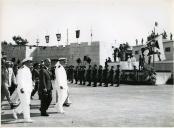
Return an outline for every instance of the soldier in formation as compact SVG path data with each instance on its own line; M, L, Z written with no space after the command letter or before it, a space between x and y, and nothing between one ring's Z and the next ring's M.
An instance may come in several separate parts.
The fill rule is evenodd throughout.
M114 69L114 66L109 67L107 64L104 69L103 69L102 65L97 66L96 64L92 66L90 64L86 70L86 66L80 65L82 66L76 66L75 69L73 65L69 66L69 68L72 70L67 70L67 75L70 75L66 77L68 78L72 78L68 80L72 83L73 83L81 85L86 85L86 81L87 82L87 86L94 86L92 87L102 86L106 87L110 86L114 86L114 84L117 84L116 87L119 87L120 83L120 78L121 72L120 67L118 64L116 69ZM74 81L75 78L75 83Z

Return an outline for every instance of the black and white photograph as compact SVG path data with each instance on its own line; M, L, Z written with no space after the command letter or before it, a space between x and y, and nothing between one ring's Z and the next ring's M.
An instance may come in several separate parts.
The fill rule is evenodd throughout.
M174 14L174 0L0 0L0 31L1 55L1 127L174 127L174 90L173 86L174 82L174 72L173 68L174 64Z

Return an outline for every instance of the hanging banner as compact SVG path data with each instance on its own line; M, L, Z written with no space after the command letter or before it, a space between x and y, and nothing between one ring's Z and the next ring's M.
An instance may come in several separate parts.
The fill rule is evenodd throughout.
M76 38L79 38L80 36L80 30L76 30Z
M61 40L61 34L59 32L57 35L56 33L57 41L59 41Z
M49 43L49 35L47 35L45 36L46 42L47 43Z

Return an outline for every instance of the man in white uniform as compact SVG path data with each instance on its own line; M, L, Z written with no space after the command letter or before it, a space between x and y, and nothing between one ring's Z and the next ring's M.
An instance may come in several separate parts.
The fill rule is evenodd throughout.
M29 58L25 58L22 62L23 66L18 70L17 75L16 77L18 86L17 87L17 91L21 102L19 106L15 109L13 109L13 117L16 119L18 119L17 114L23 113L24 121L25 122L31 123L32 121L30 117L30 98L33 87L32 84L32 76L29 66L30 68L32 59L30 56Z
M58 112L62 113L66 112L63 110L63 105L65 101L68 97L68 93L69 89L67 83L67 76L66 72L64 68L59 62L59 60L56 65L54 66L56 66L55 71L55 77L56 75L55 82L55 88L57 89L58 95L58 101L55 106Z

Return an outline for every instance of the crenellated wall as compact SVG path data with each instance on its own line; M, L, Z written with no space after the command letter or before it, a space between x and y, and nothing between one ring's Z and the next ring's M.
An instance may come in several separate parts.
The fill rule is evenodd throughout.
M91 58L92 59L91 64L100 64L100 55L99 51L100 47L100 42L98 41L95 42L92 42L91 45L88 45L88 42L83 42L79 44L77 43L71 43L70 45L62 46L42 47L32 47L26 46L8 45L2 45L2 51L4 51L7 55L8 58L17 58L21 60L25 58L26 56L30 56L34 58L32 59L35 61L41 62L39 61L46 59L44 58L49 58L53 60L54 60L64 57L62 58L67 58L68 64L70 65L74 65L78 64L76 62L77 58L81 58L82 62L85 55Z
M40 61L46 58L54 59L58 59L64 57L62 58L67 58L68 62L68 64L76 65L76 62L77 58L81 58L82 61L84 57L84 56L88 56L92 59L91 64L99 64L99 42L92 42L91 46L90 44L89 46L87 42L85 42L80 44L74 43L73 43L70 45L64 46L66 47L61 46L57 47L56 46L52 47L45 47L47 48L40 47L36 48L31 54L31 55L35 61Z

